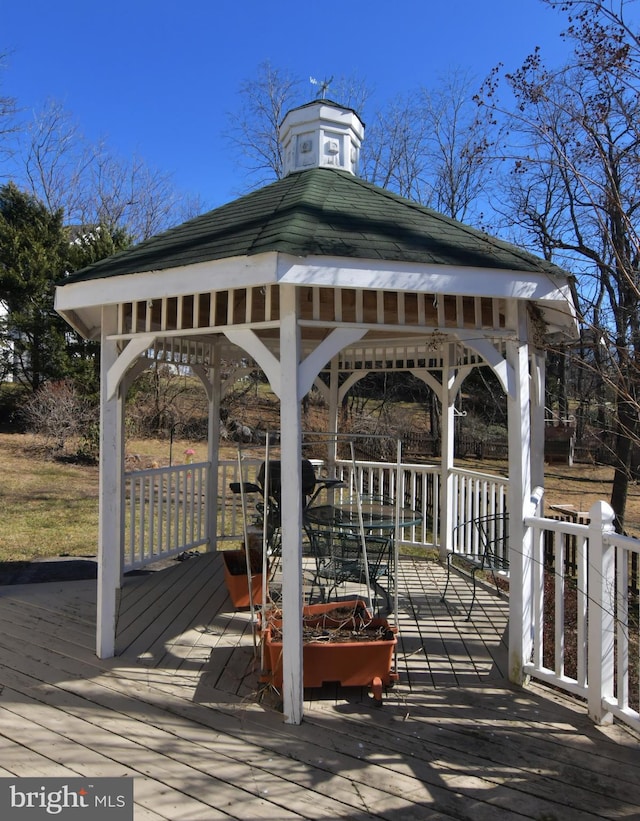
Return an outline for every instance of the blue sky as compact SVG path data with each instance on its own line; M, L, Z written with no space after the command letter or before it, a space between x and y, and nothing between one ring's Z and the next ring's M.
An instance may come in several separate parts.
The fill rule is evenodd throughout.
M558 36L566 19L537 0L372 0L357 4L330 3L325 0L235 0L111 0L105 3L88 3L84 0L0 0L0 52L8 53L7 67L0 76L0 93L15 97L22 110L39 109L48 98L62 102L90 141L105 137L116 154L138 154L154 167L172 173L177 188L200 196L210 208L234 198L243 188L242 174L234 165L234 155L222 135L228 123L226 113L237 108L239 83L256 75L258 65L266 60L303 78L357 75L376 91L373 106L416 87L435 84L439 76L456 67L468 71L480 81L498 61L513 69L539 44L549 64L561 63L567 48ZM309 100L316 92L309 83Z

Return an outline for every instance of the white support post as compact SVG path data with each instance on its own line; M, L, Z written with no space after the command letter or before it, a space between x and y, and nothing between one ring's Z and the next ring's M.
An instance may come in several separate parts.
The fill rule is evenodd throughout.
M544 487L544 460L545 426L545 354L541 351L533 351L531 358L532 387L531 396L531 483L533 487ZM542 510L538 510L533 515L542 515Z
M331 361L330 366L329 389L329 411L328 415L329 431L338 432L338 426L340 409L339 394L339 366L338 357L334 357ZM336 464L338 452L338 443L337 438L333 438L327 444L327 453L328 475L332 477L336 475Z
M117 316L115 307L104 307L102 321L101 364L100 449L100 463L98 563L96 653L99 658L109 658L115 656L115 644L118 600L122 577L122 492L123 470L123 414L124 398L119 388L109 396L109 374L118 361L117 344L106 337L117 330Z
M607 544L604 535L613 532L615 513L606 502L601 501L594 504L590 509L588 564L588 649L588 712L594 722L601 725L613 723L613 715L606 709L606 700L612 699L614 694L615 647L616 626L615 621L615 548Z
M455 418L454 404L456 397L451 395L451 389L455 381L455 370L451 365L453 353L452 346L446 345L443 354L443 364L441 394L440 396L442 424L441 455L440 531L439 550L441 560L446 560L447 554L452 547L452 539L454 523L454 494L453 489L454 479L452 471L454 464Z
M508 394L509 496L509 550L510 572L509 621L509 679L520 685L526 683L525 666L530 660L533 646L533 545L531 529L524 527L524 518L531 503L531 425L528 335L526 305L513 301L509 305L508 324L516 330L516 338L507 343L506 356L514 375L514 392Z
M297 313L297 294L294 286L280 285L280 386L281 442L282 556L283 578L282 591L283 631L283 711L286 724L301 724L303 717L303 662L302 607L303 591L301 543L302 533L302 518L301 419L299 387L300 379L301 342Z
M206 505L207 527L207 552L217 550L217 509L219 473L220 411L221 394L222 390L219 346L215 343L212 347L213 361L208 369L202 368L202 373L199 374L206 390L208 401L208 429L207 438L208 460L210 466L207 487L207 501Z

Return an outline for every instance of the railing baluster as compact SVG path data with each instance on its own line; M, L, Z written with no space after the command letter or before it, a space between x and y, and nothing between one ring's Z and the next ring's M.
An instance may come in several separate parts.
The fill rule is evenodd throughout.
M578 685L586 688L587 684L587 630L588 600L587 553L588 541L585 535L577 537L578 549L577 588L577 656L577 677Z
M158 513L158 537L157 541L159 556L164 552L164 540L166 536L164 524L164 517L163 512L165 505L165 476L162 472L158 477L158 490L159 494Z
M532 572L533 594L533 602L534 656L533 663L537 669L541 669L543 665L544 617L544 534L541 528L534 528L533 541L533 567Z
M148 528L149 532L148 543L150 545L152 550L155 543L155 533L156 485L155 476L148 477L149 499L149 503Z
M554 599L555 637L555 672L558 677L562 678L564 674L565 646L565 581L564 558L564 540L557 538L554 545L555 551Z
M622 591L628 591L629 579L628 564L623 555L625 551L619 547L616 552L616 582L618 594L616 598L617 648L617 699L620 709L629 709L629 664L630 660L629 647L629 620L628 597Z
M178 508L180 512L181 520L181 539L182 545L187 545L187 509L189 488L191 469L185 473L181 473L182 485Z

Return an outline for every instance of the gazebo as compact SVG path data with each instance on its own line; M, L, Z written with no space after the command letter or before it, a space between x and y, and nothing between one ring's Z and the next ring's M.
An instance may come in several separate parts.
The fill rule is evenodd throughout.
M301 401L316 382L328 396L330 427L336 431L339 404L346 391L365 373L377 370L412 372L436 393L443 409L439 511L442 555L446 555L453 528L454 398L473 367L490 365L504 389L508 403L510 541L523 547L512 551L509 644L510 678L521 684L531 651L531 571L524 517L535 510L532 488L543 485L544 429L544 349L549 341L575 338L577 323L569 276L555 265L360 179L356 174L364 126L355 111L322 99L288 112L280 134L285 153L284 178L68 277L56 290L56 309L84 338L101 341L101 429L97 656L114 656L118 596L123 574L124 399L131 382L156 360L187 366L203 380L209 403L207 507L208 547L216 550L219 419L222 360L247 358L261 368L280 402L282 483L283 635L283 699L285 722L300 723L303 716L302 636Z

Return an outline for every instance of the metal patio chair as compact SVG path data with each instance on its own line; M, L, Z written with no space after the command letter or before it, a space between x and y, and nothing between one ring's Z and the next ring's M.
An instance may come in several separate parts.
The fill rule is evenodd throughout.
M369 584L372 591L382 591L386 600L387 609L390 609L390 598L388 589L380 584L383 578L392 579L393 541L389 535L364 534L364 545L366 552L366 566L361 534L351 529L336 529L314 526L307 526L312 559L315 563L311 585L310 598L316 588L320 591L321 601L329 601L339 588L347 583L366 584L368 570Z
M460 570L453 562L458 562L469 569L472 582L472 597L465 620L469 621L476 598L476 577L478 572L486 571L491 574L498 595L500 596L499 575L509 573L509 521L508 512L477 517L458 525L454 530L454 544L465 543L471 548L462 552L450 551L447 556L447 577L441 601L445 602L452 569Z
M233 493L258 494L259 498L256 504L259 526L266 527L267 543L270 555L280 555L281 549L280 529L281 525L281 460L270 460L261 464L255 482L232 482L229 487ZM337 479L317 477L313 464L308 459L303 459L301 464L302 480L301 490L303 511L313 504L319 493L324 489L342 486L342 481Z

